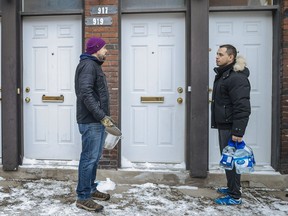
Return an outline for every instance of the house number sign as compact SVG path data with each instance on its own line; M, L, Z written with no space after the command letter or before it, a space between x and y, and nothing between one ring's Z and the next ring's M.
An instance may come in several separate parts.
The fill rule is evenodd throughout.
M85 23L86 25L90 25L103 26L112 25L112 17L89 17L85 19Z
M91 15L99 15L112 14L116 14L117 12L117 7L114 5L100 5L102 6L97 6L91 7L90 12Z
M112 25L112 17L110 17L96 16L96 15L101 15L116 14L117 12L117 7L113 5L100 5L102 6L97 6L91 7L90 12L91 15L95 15L95 16L96 17L87 17L85 20L85 24L88 25L103 26Z

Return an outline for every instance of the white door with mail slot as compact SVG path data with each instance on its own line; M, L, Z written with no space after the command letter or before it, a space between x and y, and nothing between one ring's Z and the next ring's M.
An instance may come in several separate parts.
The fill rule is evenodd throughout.
M81 142L76 122L76 102L74 88L74 77L75 71L81 52L81 16L60 16L54 17L25 17L23 23L23 89L24 125L24 152L25 158L40 159L73 160L79 158L81 147Z
M184 162L185 130L185 19L185 14L143 14L141 15L124 15L122 18L122 72L121 81L122 85L121 100L121 117L123 137L122 142L122 158L132 162L180 163Z

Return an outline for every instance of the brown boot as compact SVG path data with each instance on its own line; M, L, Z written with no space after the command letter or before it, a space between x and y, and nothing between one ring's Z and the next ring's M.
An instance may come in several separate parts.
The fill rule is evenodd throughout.
M76 205L78 208L85 209L85 210L98 212L102 210L103 210L103 206L99 204L98 204L91 199L86 199L88 200L78 200L76 201Z
M97 190L95 192L91 194L91 198L95 200L106 201L110 199L110 195L106 193L103 193Z

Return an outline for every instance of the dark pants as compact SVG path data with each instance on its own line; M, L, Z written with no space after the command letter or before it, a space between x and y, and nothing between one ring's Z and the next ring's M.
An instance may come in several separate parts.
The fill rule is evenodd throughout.
M241 175L236 173L235 165L233 169L234 170L225 170L227 182L227 186L229 189L229 195L234 198L239 199L237 198L241 198L241 190L240 192L241 187L241 183L240 181ZM232 135L231 134L231 130L222 130L218 129L219 141L221 154L222 154L222 150L227 146L229 139L231 139Z

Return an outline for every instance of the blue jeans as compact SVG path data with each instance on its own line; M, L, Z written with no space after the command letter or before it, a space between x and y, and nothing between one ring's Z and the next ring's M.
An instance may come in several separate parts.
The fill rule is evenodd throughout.
M76 191L77 193L77 198L80 200L90 199L92 193L96 191L97 183L95 183L97 171L98 163L102 155L105 138L105 128L102 124L98 123L91 123L87 124L78 124L79 130L82 136L82 150L79 163L78 174L78 183Z

